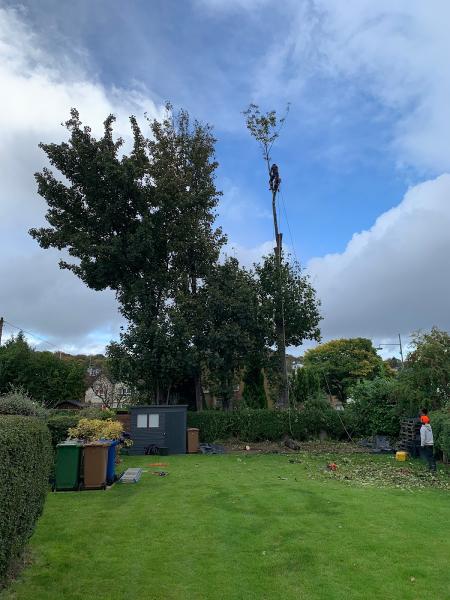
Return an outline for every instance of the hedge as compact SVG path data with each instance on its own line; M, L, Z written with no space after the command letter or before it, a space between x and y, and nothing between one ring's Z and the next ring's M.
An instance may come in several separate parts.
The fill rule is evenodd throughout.
M214 410L188 413L188 426L200 428L200 441L210 443L215 441L236 438L249 442L266 441L279 441L286 435L290 436L297 440L304 440L317 437L321 431L325 431L330 437L338 439L345 437L345 432L340 417L334 409L316 405L312 403L301 410L281 411L260 409L250 409L229 412Z
M80 419L79 413L66 415L64 414L54 415L48 418L47 423L51 436L51 440L54 447L59 443L65 440L68 436L68 429L76 426Z
M36 522L42 511L48 487L48 480L52 458L52 451L49 431L44 422L33 417L13 415L0 415L0 587L5 583L5 579L21 555L34 529Z

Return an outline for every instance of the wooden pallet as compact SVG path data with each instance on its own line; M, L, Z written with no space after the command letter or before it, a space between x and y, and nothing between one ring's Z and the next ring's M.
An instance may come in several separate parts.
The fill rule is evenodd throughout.
M123 474L121 478L120 477L120 482L125 483L137 483L139 480L142 474L142 469L140 468L128 468Z

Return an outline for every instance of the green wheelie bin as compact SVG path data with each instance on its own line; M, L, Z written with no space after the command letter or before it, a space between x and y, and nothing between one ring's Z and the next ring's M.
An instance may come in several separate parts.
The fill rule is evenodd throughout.
M80 489L80 474L81 452L83 444L77 441L67 441L57 444L54 489L59 490L76 490Z

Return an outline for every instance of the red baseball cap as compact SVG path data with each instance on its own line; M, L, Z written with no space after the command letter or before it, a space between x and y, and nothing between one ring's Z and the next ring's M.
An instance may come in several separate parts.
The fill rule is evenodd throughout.
M426 424L428 424L430 422L430 418L426 415L422 415L420 418L421 423Z

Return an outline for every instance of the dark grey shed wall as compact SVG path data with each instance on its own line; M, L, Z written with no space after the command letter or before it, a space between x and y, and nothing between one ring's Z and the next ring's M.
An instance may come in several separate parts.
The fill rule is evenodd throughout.
M172 406L158 405L150 405L146 406L138 406L130 408L131 421L131 437L134 443L130 450L130 454L143 454L146 447L153 444L162 447L167 447L169 454L182 454L186 452L187 405L176 405ZM137 427L138 415L145 415L155 414L159 414L159 427L145 428L141 428Z

